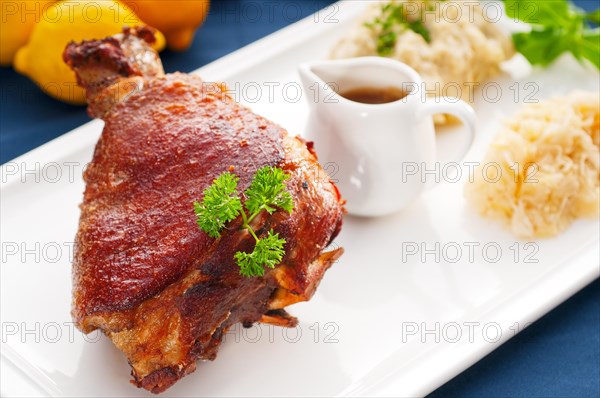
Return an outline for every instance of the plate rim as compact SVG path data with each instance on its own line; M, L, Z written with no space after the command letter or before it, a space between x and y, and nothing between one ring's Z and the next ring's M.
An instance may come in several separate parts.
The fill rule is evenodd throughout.
M599 242L597 238L562 262L557 264L536 279L536 283L523 295L515 294L485 311L483 322L495 314L506 312L511 308L511 319L522 323L534 322L600 276L600 254L594 250ZM207 80L220 74L227 75L238 73L270 58L274 55L320 34L329 28L323 24L315 24L314 19L320 10L306 17L195 70L189 73L202 75ZM4 191L19 181L19 175L5 175L8 164L32 161L54 161L59 156L87 148L90 144L94 146L98 138L97 134L89 134L93 130L101 133L102 120L94 119L5 163L0 166L0 173L6 176L0 183L0 190ZM456 356L451 366L437 367L434 372L428 368L428 380L409 393L416 396L426 395L461 373L520 332L509 335L506 328L502 328L502 338L497 344L469 343L465 346L470 347L468 355ZM63 392L42 372L25 359L8 344L2 343L0 356L25 374L30 381L51 396L62 396ZM367 375L358 379L337 396L378 395L397 388L402 379L393 377L404 369L394 369L377 378L374 384L367 386L362 382ZM331 5L339 8L339 19L346 18L345 14L354 14L362 3L350 0L342 0ZM539 305L529 307L520 305L524 298L542 295L550 290L554 293L544 301L540 300L526 299ZM465 344L453 344L444 342L445 350L459 347L464 348ZM426 355L435 350L430 347L422 353ZM573 265L568 268L563 266L567 262ZM581 273L571 271L575 266Z

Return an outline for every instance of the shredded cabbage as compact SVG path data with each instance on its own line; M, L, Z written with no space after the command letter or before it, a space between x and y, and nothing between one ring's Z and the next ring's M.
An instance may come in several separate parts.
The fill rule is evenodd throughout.
M466 186L466 195L482 215L505 221L513 233L522 238L554 236L567 228L573 220L582 217L597 217L600 211L600 151L599 147L600 125L600 93L595 93L576 91L564 97L556 97L537 104L528 104L506 122L491 144L484 161L478 168L472 183ZM503 173L498 182L492 172L488 178L483 173L484 165L493 163L499 165Z

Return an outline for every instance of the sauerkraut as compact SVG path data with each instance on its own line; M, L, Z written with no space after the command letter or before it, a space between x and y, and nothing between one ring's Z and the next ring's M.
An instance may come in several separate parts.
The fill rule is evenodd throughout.
M574 220L581 217L598 217L600 204L600 151L599 146L600 124L600 93L594 93L577 91L563 97L556 97L537 104L527 104L507 121L493 141L484 160L475 173L473 183L467 184L466 195L470 201L483 215L502 220L517 237L525 238L553 236L564 230Z
M392 28L395 41L385 56L399 60L414 68L424 80L425 86L418 89L430 96L440 96L444 95L457 96L466 101L472 101L474 97L474 90L486 80L500 73L500 63L512 57L515 52L510 34L501 30L489 6L486 13L478 2L468 1L395 0L382 2L376 1L366 7L365 12L352 30L347 33L334 47L331 52L332 59L382 55L378 48L378 40L382 35L383 24L375 21L385 18L383 6L389 4L396 6L402 4L400 21L414 22L418 19L427 32L426 36L399 23L394 23ZM436 114L436 123L441 124L455 119Z

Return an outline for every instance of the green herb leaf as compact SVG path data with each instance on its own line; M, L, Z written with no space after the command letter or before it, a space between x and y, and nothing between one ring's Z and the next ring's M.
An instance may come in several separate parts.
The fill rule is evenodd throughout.
M255 240L256 243L252 253L238 252L233 257L240 268L240 274L247 277L264 275L265 267L273 268L282 261L285 252L283 247L286 242L271 230L265 237L259 239L251 225L252 220L264 209L271 214L278 208L291 213L294 206L292 196L286 189L285 181L290 177L280 168L267 166L258 170L245 194L247 198L244 209L237 190L238 177L228 172L222 173L204 192L204 197L202 203L194 202L194 210L197 216L197 222L200 228L213 238L218 238L226 224L241 215L243 221L242 228L247 230Z
M425 39L425 41L429 43L431 40L430 33L421 20L420 19L413 22L409 22L408 25L410 29L419 34Z
M258 170L250 186L245 192L246 197L245 206L252 216L257 215L260 211L265 210L271 214L278 208L280 208L291 213L294 205L291 195L286 189L284 181L288 179L289 175L279 168L266 166Z
M381 5L381 17L376 17L373 21L364 23L365 26L378 33L376 41L377 51L379 55L384 56L390 55L393 51L399 34L408 29L412 30L423 37L426 42L430 42L431 38L430 33L423 23L423 15L419 15L416 19L409 21L406 14L403 3L397 3L391 2Z
M579 46L579 55L583 58L588 59L592 63L600 70L600 29L597 28L593 31L583 33L581 39Z
M534 65L548 65L565 52L570 52L579 60L587 59L599 69L600 40L598 40L598 31L589 27L586 21L597 22L600 17L599 10L590 13L586 13L565 0L505 0L506 11L508 16L529 23L532 28L531 32L513 34L513 41L517 50L521 53Z
M200 228L207 233L210 237L217 238L220 236L220 232L225 226L229 222L236 218L242 210L242 205L237 190L237 183L239 179L232 173L227 172L222 174L214 180L213 184L204 191L204 197L202 203L194 202L194 210L197 216L197 222Z
M597 25L600 25L600 9L595 10L595 11L587 13L585 19L586 17L586 20Z
M258 240L252 252L248 253L238 251L234 257L240 269L240 274L247 277L258 276L264 276L265 267L273 268L282 261L285 252L283 248L286 241L280 238L278 234L274 234L272 230L268 232L267 236Z
M392 31L380 34L377 39L377 50L379 55L384 56L390 55L393 51L395 44L397 40L397 34Z
M547 66L565 51L568 47L564 37L554 29L551 28L543 30L535 30L529 33L518 33L513 35L513 41L516 49L526 57L531 64Z
M530 24L548 26L559 26L568 21L569 5L566 0L505 0L505 7L507 16L513 19L522 21Z

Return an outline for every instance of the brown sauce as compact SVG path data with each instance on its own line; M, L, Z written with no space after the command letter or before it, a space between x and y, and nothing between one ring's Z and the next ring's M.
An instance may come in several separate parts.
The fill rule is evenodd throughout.
M396 87L391 86L389 87L378 88L370 87L362 87L353 89L340 93L340 95L347 99L357 102L368 104L381 104L396 101L407 96L408 92Z

